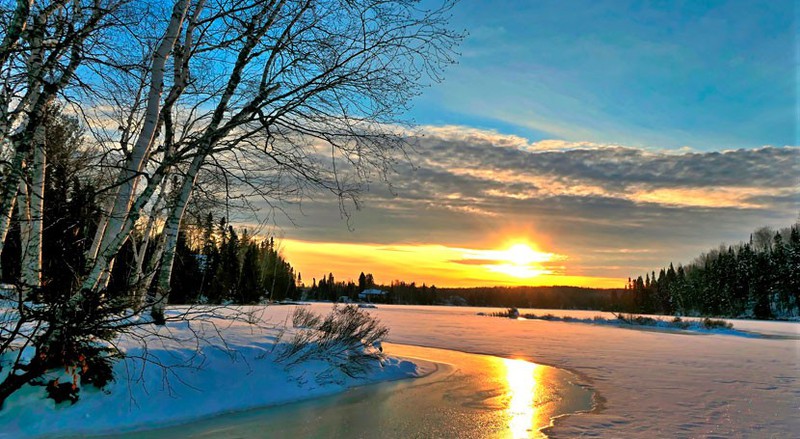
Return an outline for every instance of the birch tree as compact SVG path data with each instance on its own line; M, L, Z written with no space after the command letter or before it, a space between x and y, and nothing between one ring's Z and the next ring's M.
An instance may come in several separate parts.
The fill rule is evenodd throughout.
M13 11L2 11L10 18L0 48L0 70L4 83L0 93L0 140L5 155L10 156L10 162L5 166L2 190L0 194L0 252L5 241L16 200L21 202L19 208L28 233L23 256L24 288L38 287L41 274L41 250L43 195L46 164L44 129L44 117L57 98L67 87L76 83L78 69L93 53L92 45L104 46L97 41L101 31L109 27L125 2L110 0L72 1L57 0L36 4L32 1L17 1Z
M82 289L100 289L108 278L116 254L153 196L172 171L174 185L162 231L163 241L155 302L159 308L166 300L178 231L199 172L214 161L248 149L251 156L274 165L282 176L278 184L321 187L342 198L356 201L359 189L374 175L385 174L402 151L404 142L397 118L425 80L438 80L444 66L452 60L452 48L459 38L444 27L449 3L434 11L417 10L417 2L364 0L323 2L275 0L243 2L175 2L170 23L157 46L150 71L149 90L140 133L117 180L119 188L103 227L99 228L89 259L93 263ZM171 84L165 99L165 71L170 55L172 66ZM344 170L353 171L346 180L342 174Z
M115 333L111 313L132 305L135 314L145 309L140 299L155 281L152 314L163 321L178 235L188 204L202 174L218 172L242 185L232 189L269 199L276 194L291 194L302 199L307 190L323 190L340 200L340 208L358 201L359 193L376 178L385 179L395 161L404 157L406 129L402 117L410 101L427 83L440 80L461 36L447 28L450 0L430 10L415 0L175 0L171 2L110 0L54 0L42 5L21 1L2 15L8 24L0 46L0 72L16 81L14 91L0 96L5 118L2 135L12 157L5 173L0 201L0 239L5 237L16 197L20 194L22 218L29 218L29 243L41 236L34 214L43 198L36 188L46 168L46 157L37 158L44 109L56 99L65 99L82 115L106 157L100 162L107 185L99 190L107 200L75 288L65 292L63 301L28 310L20 293L20 321L36 318L48 322L46 329L22 342L40 354L79 328L83 337L102 327L104 336ZM104 295L117 255L136 229L145 230L137 247L137 267L128 283L135 299L120 305ZM0 383L0 399L59 359L33 357L25 373ZM156 252L146 248L160 226ZM104 46L108 53L95 53Z

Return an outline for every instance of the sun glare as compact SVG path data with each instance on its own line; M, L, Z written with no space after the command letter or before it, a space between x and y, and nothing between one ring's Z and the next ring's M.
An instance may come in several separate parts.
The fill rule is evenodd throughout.
M514 245L505 251L505 259L509 262L515 265L527 265L539 262L545 262L550 259L550 255L548 254L535 251L526 244L519 243Z
M518 241L504 250L469 250L465 249L463 255L465 259L483 261L482 267L491 272L498 273L515 278L528 279L554 273L544 265L545 263L564 258L553 253L541 252L525 242Z
M493 272L500 273L518 278L532 278L545 274L549 274L552 272L546 269L531 267L526 265L510 264L497 264L486 266Z
M566 274L570 269L570 263L567 255L543 250L532 240L520 235L507 235L495 249L458 247L449 247L441 245L355 244L289 240L284 240L284 254L289 260L296 261L304 283L310 286L316 274L333 272L345 278L365 269L365 255L369 255L369 268L376 278L388 284L393 279L409 279L409 273L414 273L414 280L419 284L453 287L472 287L476 285L532 286L555 285L571 285L591 287L612 288L623 284L623 279Z

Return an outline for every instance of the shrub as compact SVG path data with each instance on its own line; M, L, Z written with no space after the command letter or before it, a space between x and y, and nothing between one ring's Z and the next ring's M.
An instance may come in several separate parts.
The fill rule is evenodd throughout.
M733 325L730 323L720 319L711 319L707 317L701 321L703 328L708 329L719 329L717 328L726 329L732 329Z
M123 355L109 342L129 326L123 315L129 304L125 299L110 299L101 294L94 294L86 290L79 301L64 299L35 304L18 299L16 307L0 309L0 325L3 335L0 339L0 370L8 368L9 372L0 380L0 409L8 397L28 383L47 387L47 396L58 402L78 400L79 386L88 384L103 389L113 378L113 363ZM66 379L59 382L59 376Z
M636 316L634 319L635 324L641 325L644 326L654 326L657 324L657 320L653 318L642 316Z
M677 317L671 322L671 326L680 329L684 330L692 328L691 327L691 322L687 321L683 321L680 317Z
M504 311L494 312L485 315L488 315L494 317L511 318L515 318L519 317L519 313L517 309L515 308L509 308ZM477 313L480 315L483 313ZM516 311L516 315L515 313L514 311Z
M621 313L615 315L617 319L624 323L632 325L647 326L655 326L658 324L659 320L649 317L637 315L630 314L626 315Z
M354 305L336 306L325 318L301 307L296 308L292 317L293 326L299 329L288 342L282 347L277 356L277 361L292 365L308 361L319 360L329 363L332 368L352 377L362 376L382 361L385 357L382 351L381 342L388 333L388 329L367 313Z

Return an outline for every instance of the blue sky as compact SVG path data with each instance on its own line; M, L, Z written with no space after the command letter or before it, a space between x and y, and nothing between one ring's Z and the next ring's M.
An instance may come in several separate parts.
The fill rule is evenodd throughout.
M468 30L459 63L448 71L445 82L427 89L410 114L418 123L435 125L454 124L496 130L501 133L521 135L531 140L552 139L600 142L659 149L687 146L700 151L797 144L797 12L793 1L688 1L642 2L618 0L610 1L577 1L463 0L453 9L454 27Z
M522 281L621 286L624 279L675 263L687 263L708 249L745 240L757 227L785 228L799 219L800 143L797 138L797 11L793 1L690 2L462 0L453 8L453 25L470 33L460 48L459 63L445 71L445 81L425 89L408 115L423 128L414 153L389 176L393 190L374 183L361 198L363 210L352 210L346 228L336 200L320 198L305 204L303 213L288 234L287 251L293 264L306 276L332 271L345 278L366 269L382 282L399 279L433 283L482 284L489 281L451 273L415 253L409 266L401 265L396 248L496 250L512 242L530 242L542 251L558 255L552 269L557 277ZM327 242L332 252L313 251ZM378 256L388 248L385 265Z

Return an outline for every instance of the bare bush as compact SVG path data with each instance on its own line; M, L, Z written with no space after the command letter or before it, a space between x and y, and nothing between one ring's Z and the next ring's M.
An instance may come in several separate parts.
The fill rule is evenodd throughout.
M376 366L381 364L385 357L382 351L381 342L388 333L388 329L376 319L354 305L336 306L325 318L299 306L292 315L293 326L298 329L292 337L278 353L276 360L290 366L309 361L320 360L329 363L332 369L337 370L350 377L360 377Z

